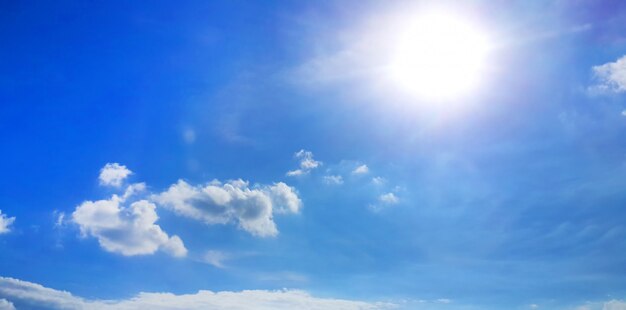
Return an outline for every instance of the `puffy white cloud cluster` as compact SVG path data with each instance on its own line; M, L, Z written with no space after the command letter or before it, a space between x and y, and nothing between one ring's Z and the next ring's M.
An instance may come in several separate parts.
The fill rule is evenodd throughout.
M86 201L79 205L72 214L72 221L78 225L83 236L96 237L101 247L107 251L121 254L127 256L152 254L160 249L176 257L183 257L188 253L181 239L176 235L169 237L156 222L158 218L155 204L145 200L139 200L131 203L127 202L135 193L145 190L145 185L141 183L129 186L123 196L113 195L110 199L93 201Z
M278 291L254 290L235 292L226 291L222 292L200 291L194 294L178 295L170 293L141 293L129 299L119 300L89 300L75 296L68 292L51 289L38 284L11 278L0 277L0 301L4 299L7 304L13 303L19 307L54 310L55 309L91 309L98 310L119 309L123 310L146 309L164 310L187 309L219 310L223 309L238 310L290 310L294 309L305 310L371 310L392 308L394 305L386 303L372 303L339 299L315 298L306 292L297 290L282 290ZM0 309L4 309L0 302Z
M302 203L294 189L281 182L268 186L250 186L248 182L239 179L222 183L218 181L214 181L206 185L191 185L181 179L166 191L152 196L152 200L158 204L170 209L182 216L202 221L207 224L222 224L235 223L242 229L256 236L265 237L278 235L278 231L273 220L274 213L286 214L291 213L299 213Z
M125 179L133 173L126 166L115 163L107 163L100 171L99 180L101 185L117 187L120 187Z
M286 172L286 176L298 176L302 175L307 174L312 170L322 165L322 162L314 160L312 152L308 151L302 149L294 154L295 157L300 160L300 168Z
M152 254L160 250L177 257L187 256L187 250L182 240L176 235L169 236L158 224L157 206L173 210L176 214L201 221L208 224L236 224L242 229L256 236L262 237L275 236L279 232L273 219L275 214L291 214L300 212L302 203L295 189L281 182L270 185L258 185L252 186L246 181L240 179L222 183L216 180L204 185L191 185L181 179L164 192L154 194L144 193L141 200L136 197L145 192L146 186L143 182L127 185L124 193L114 194L108 199L94 201L88 200L80 204L71 215L71 222L77 224L83 237L95 237L102 248L108 251L128 256ZM101 185L120 187L124 181L132 172L124 166L117 163L108 163L101 170L99 178ZM65 214L61 212L57 220L59 228L64 222ZM309 169L317 165L308 161L303 167ZM0 217L9 224L13 218ZM3 227L0 221L0 234Z
M602 65L592 67L593 72L598 83L592 87L592 90L604 92L613 92L620 93L626 91L626 54L614 62L610 62Z
M0 234L4 234L10 232L11 230L11 226L15 220L15 217L9 217L5 214L2 214L2 212L0 209Z

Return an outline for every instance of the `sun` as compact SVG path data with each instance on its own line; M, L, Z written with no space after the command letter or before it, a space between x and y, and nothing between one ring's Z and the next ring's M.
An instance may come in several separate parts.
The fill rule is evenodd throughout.
M392 46L391 60L389 67L389 75L395 85L404 91L425 99L436 100L447 100L454 99L467 94L477 87L484 74L489 48L489 41L485 33L474 25L455 15L437 12L420 15L410 22L403 26Z

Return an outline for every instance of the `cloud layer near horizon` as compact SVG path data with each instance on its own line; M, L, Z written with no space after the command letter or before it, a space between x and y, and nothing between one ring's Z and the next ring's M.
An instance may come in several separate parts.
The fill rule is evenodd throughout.
M366 310L389 309L395 305L387 303L378 303L314 297L304 291L296 290L280 290L276 291L262 290L247 290L236 292L227 291L216 292L201 290L194 294L177 295L170 293L140 293L132 298L120 300L90 300L75 296L69 292L56 290L34 283L6 277L0 277L0 303L3 299L7 307L2 309L14 309L13 306L51 310L64 309L72 310L87 309L105 310L112 309L132 310L137 309L159 309L163 310L188 309L219 310L223 309L238 310L250 309L261 310L290 310L294 309L305 310Z

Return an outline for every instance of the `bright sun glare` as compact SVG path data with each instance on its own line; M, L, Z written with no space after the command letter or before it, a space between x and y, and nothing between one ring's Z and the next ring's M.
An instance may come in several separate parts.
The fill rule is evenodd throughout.
M395 84L408 93L427 99L442 100L457 98L476 88L483 75L489 44L485 34L473 25L453 15L435 13L417 17L414 22L405 27L398 37L395 43L390 68L390 75Z

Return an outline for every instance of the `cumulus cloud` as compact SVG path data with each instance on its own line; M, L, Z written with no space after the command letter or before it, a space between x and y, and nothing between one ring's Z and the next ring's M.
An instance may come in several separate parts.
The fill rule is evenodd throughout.
M99 180L101 185L111 186L116 187L120 187L125 179L133 173L126 166L115 163L108 163L100 170Z
M78 225L83 236L90 236L97 239L101 247L107 251L129 256L153 254L159 249L171 255L178 257L186 256L187 251L181 239L176 235L169 237L156 222L158 218L155 204L145 200L139 200L128 204L127 200L137 192L142 191L145 187L144 183L129 185L123 196L113 195L110 199L93 201L86 201L79 205L72 214L72 221Z
M353 174L358 175L367 174L369 171L369 169L367 165L363 164L355 168L352 172Z
M9 217L5 214L2 214L2 212L0 209L0 234L4 234L9 232L11 231L11 227L14 221L15 221L15 217Z
M342 176L338 175L327 175L329 176L324 176L324 181L326 184L335 185L340 185L344 183Z
M322 162L314 160L312 152L308 151L302 149L294 154L295 157L300 160L300 168L286 172L286 176L298 176L302 175L307 174L312 170L322 165Z
M620 93L626 91L626 54L616 61L593 67L592 69L597 82L598 83L590 88L595 91Z
M166 191L159 194L153 195L151 199L160 205L172 210L182 216L202 221L207 224L224 224L235 223L243 230L260 237L268 237L277 235L278 231L273 220L274 213L284 214L291 213L298 213L302 204L295 190L284 183L280 182L273 185L260 185L251 187L248 182L239 179L222 183L216 180L206 185L191 185L181 179Z
M293 309L306 310L372 310L393 308L394 304L386 303L373 303L358 301L314 297L304 291L296 290L281 290L277 291L259 290L251 290L236 292L215 292L202 290L194 294L178 295L170 293L141 293L129 299L119 300L90 300L75 296L68 292L55 290L38 284L11 278L0 277L0 297L20 307L55 310L60 309L91 309L100 310L119 309L123 310L148 309L164 310L185 309L195 310L193 309L217 310L221 309L240 310L289 310Z

